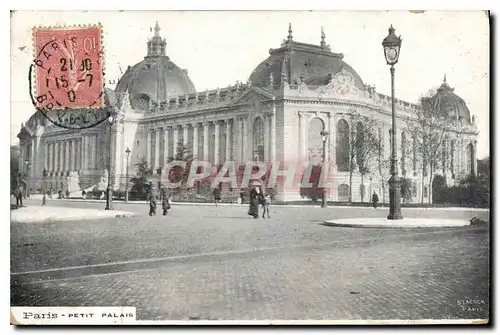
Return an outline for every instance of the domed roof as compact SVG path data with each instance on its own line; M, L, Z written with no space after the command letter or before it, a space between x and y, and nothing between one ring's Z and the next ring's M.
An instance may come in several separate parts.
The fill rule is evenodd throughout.
M121 92L128 91L132 109L138 109L145 110L149 108L150 103L154 104L158 101L164 101L170 98L195 93L196 89L188 76L187 71L180 68L165 55L166 44L165 40L160 37L158 23L156 23L155 34L148 42L148 53L144 60L131 67L128 68L119 81L115 89L116 92Z
M280 48L269 50L270 56L256 67L250 76L249 80L253 86L268 87L272 81L274 85L278 85L284 80L293 85L298 85L303 81L307 84L316 86L327 85L333 76L339 72L344 70L352 74L356 87L364 90L365 86L361 78L352 67L342 60L344 55L340 53L332 53L329 45L325 44L325 35L322 29L321 40L320 46L293 41L291 26L289 26L289 34L287 40L284 40Z
M470 123L471 119L470 112L465 102L461 97L454 93L454 89L449 86L446 80L446 76L445 76L442 84L437 90L436 94L430 98L430 100L435 110L445 114L445 116L463 120L465 122Z

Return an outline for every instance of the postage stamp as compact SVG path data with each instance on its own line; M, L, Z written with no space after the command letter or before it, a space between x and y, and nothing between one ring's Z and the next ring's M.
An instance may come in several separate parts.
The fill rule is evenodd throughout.
M486 324L491 317L491 243L490 84L490 15L482 11L272 11L130 11L29 11L11 11L10 218L10 285L11 325L179 325L246 324L331 325Z
M95 117L90 125L87 119L88 109L99 109L104 107L104 63L102 41L102 25L63 27L38 27L33 29L34 58L29 77L30 83L30 93L34 106L54 123L63 127L82 128L94 125L102 121L102 117ZM87 113L75 113L75 109L86 109Z

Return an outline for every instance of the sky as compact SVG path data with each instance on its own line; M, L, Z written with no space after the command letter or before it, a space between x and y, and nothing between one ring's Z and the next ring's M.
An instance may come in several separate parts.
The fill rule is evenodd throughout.
M396 96L400 99L416 103L421 95L441 85L445 73L449 85L455 88L455 92L465 100L471 113L475 115L480 133L478 140L478 158L489 156L489 60L489 18L481 11L429 11L419 14L402 11L207 11L200 12L190 11L90 11L42 12L16 11L11 16L11 141L16 142L21 122L25 122L34 112L28 93L28 69L33 59L32 28L38 26L102 23L103 28L107 86L111 88L128 66L143 60L147 50L146 42L152 35L151 29L157 20L161 28L160 34L167 40L167 55L180 67L186 70L198 91L233 85L238 81L246 82L253 69L269 56L269 49L278 47L288 34L288 23L292 24L293 40L320 45L322 25L332 52L344 53L344 61L354 68L366 84L375 85L378 92L390 95L390 72L384 58L381 43L391 23L403 40L399 62L396 66Z

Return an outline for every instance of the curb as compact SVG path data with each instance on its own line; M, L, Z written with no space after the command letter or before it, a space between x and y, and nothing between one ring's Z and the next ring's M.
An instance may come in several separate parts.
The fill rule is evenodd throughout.
M342 222L342 219L337 220L325 220L322 224L326 226L335 227L360 228L393 229L421 229L452 228L459 228L472 226L469 220L464 220L454 219L448 221L459 221L467 224L447 225L438 225L440 224L432 225L421 225L409 224L405 225L401 223L396 225L380 224L374 224L352 223L348 223ZM428 220L432 220L437 221L436 219L419 219L424 221Z

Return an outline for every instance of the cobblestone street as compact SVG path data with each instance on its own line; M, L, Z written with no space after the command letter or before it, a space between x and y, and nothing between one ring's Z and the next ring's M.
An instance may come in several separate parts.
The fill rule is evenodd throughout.
M146 216L147 205L117 204L116 209L142 213L139 217L51 223L11 223L11 304L21 306L136 306L139 319L148 320L229 319L466 319L489 318L489 228L487 224L459 228L391 229L330 227L320 224L326 219L352 216L381 217L388 214L385 209L294 208L277 206L271 211L272 218L255 220L246 216L246 207L177 206L166 216ZM425 215L433 217L479 217L486 220L489 213L440 212L426 211ZM99 208L100 204L53 202L57 206ZM423 212L403 209L403 215L421 216Z

